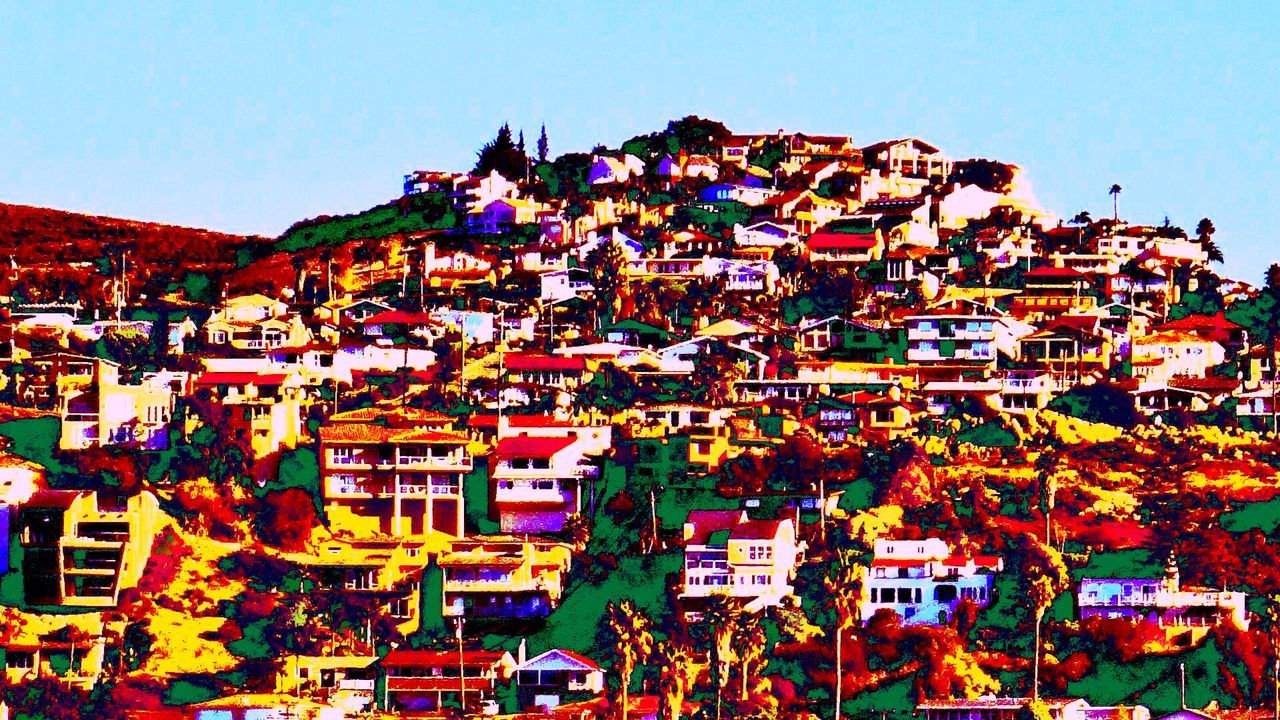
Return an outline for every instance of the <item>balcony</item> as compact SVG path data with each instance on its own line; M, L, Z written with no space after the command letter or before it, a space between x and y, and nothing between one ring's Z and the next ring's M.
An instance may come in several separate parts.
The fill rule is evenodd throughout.
M344 679L337 682L337 689L344 691L365 691L372 692L375 687L375 680L371 679Z
M495 492L495 503L550 503L557 504L569 502L565 497L567 493L556 485L541 488L526 484L517 483L512 487L503 487L501 481Z
M419 470L439 470L463 472L469 472L473 467L473 459L468 453L457 451L442 455L415 455L401 454L398 459L397 464L400 468Z

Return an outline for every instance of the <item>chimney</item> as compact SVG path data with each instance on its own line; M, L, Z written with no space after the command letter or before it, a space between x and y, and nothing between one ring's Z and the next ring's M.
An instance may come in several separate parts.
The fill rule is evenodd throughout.
M518 648L517 655L517 659L518 665L524 665L526 661L526 657L527 651L525 638L521 638Z

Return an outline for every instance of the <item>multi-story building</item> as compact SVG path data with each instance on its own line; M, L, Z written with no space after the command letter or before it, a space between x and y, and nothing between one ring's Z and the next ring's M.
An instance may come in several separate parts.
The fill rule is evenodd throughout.
M332 540L306 552L287 554L287 559L310 572L320 590L344 594L352 599L354 604L371 608L375 614L395 624L399 632L409 634L417 631L421 623L421 580L431 552L440 552L445 545L398 538L364 540Z
M745 511L712 511L692 510L684 525L685 562L681 596L685 603L686 612L696 614L708 598L719 595L739 602L745 610L754 612L768 606L775 606L793 594L792 580L805 546L797 541L793 521L788 519L750 520Z
M300 315L291 311L287 303L259 294L254 294L227 299L209 318L203 327L209 347L228 348L245 351L259 351L282 347L295 347L304 345L311 340L311 335Z
M940 539L931 538L922 540L876 540L874 548L874 557L864 584L861 605L863 621L868 621L880 610L892 610L908 625L944 624L953 617L960 603L967 601L984 608L991 600L992 573L1003 569L1003 561L1000 557L954 555L948 545Z
M609 428L558 423L533 424L527 416L514 420L514 428L505 417L500 422L498 439L490 461L490 474L493 496L493 513L503 532L534 533L557 532L563 529L566 518L582 511L584 486L589 494L599 476L599 468L593 457L607 450L611 444Z
M447 617L456 617L484 619L545 617L558 605L563 592L563 581L571 563L572 549L569 545L552 541L504 536L494 536L457 541L438 561L444 573L444 601L443 614Z
M168 448L168 433L176 396L186 384L186 373L178 372L146 373L136 383L122 382L119 364L103 359L96 359L91 376L78 376L83 382L61 384L58 406L61 422L60 449L76 450L102 446L118 446L150 450Z
M989 315L933 314L905 317L908 344L907 361L914 363L968 363L984 365L993 365L997 356L997 317Z
M482 703L493 698L498 682L508 680L517 665L513 656L507 652L471 650L423 650L393 649L379 662L385 674L385 709L401 712L441 711L446 700L469 707Z
M1082 578L1077 594L1077 601L1082 619L1091 617L1124 618L1154 624L1172 633L1182 634L1189 631L1192 638L1197 640L1215 626L1225 623L1247 630L1249 624L1246 606L1246 596L1244 592L1183 587L1178 566L1172 558L1162 577L1154 579L1130 578Z
M463 533L463 477L472 470L473 461L466 448L470 438L451 429L452 419L435 413L405 409L368 409L335 415L320 430L321 473L327 515L333 527L354 533L357 537L394 536L420 536L437 533L459 538Z
M21 507L18 528L26 603L31 605L94 608L115 608L122 590L136 585L149 558L160 513L155 495L145 491L127 498L91 491L45 490L36 492Z
M226 410L223 431L235 435L242 435L248 439L253 457L262 458L282 450L296 448L304 432L302 403L304 392L302 376L298 373L205 372L193 378L192 385L197 398L206 398L219 404Z

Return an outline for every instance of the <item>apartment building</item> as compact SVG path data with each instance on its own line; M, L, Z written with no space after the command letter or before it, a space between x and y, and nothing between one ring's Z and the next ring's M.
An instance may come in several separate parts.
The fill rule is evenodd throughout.
M473 460L467 449L469 437L452 429L452 419L439 414L406 408L370 409L335 415L320 430L320 462L326 510L333 529L347 531L364 538L383 536L420 536L438 533L457 538L463 534L463 477L472 470Z
M1179 567L1171 558L1161 578L1082 578L1077 593L1077 602L1082 619L1091 617L1122 618L1153 624L1175 634L1187 633L1192 639L1197 641L1213 627L1225 623L1243 629L1249 626L1245 592L1185 587L1181 584Z
M44 490L35 492L22 506L19 515L18 532L21 549L25 600L30 605L84 608L111 608L117 605L121 591L137 584L148 560L161 515L156 497L146 491L126 498L95 491Z
M148 450L160 450L168 447L168 432L176 397L186 385L187 374L182 372L144 373L135 383L122 380L120 364L104 359L94 359L90 375L76 374L76 382L68 378L59 385L58 411L61 422L59 449L75 450L104 446L117 446Z

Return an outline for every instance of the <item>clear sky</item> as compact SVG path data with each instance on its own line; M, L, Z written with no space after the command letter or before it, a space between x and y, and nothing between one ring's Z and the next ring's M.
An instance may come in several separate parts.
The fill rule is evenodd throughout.
M360 210L397 195L402 174L414 168L470 169L475 151L504 120L533 140L545 120L553 154L619 143L689 113L716 118L738 132L789 130L851 134L862 144L913 134L939 145L953 157L992 157L1024 166L1045 206L1067 218L1084 208L1097 216L1111 213L1110 185L1120 183L1120 215L1134 222L1159 223L1166 217L1190 230L1203 215L1214 219L1230 275L1255 282L1280 253L1272 227L1280 181L1280 53L1274 35L1280 16L1277 2L1239 3L833 3L829 6L695 2L488 4L458 1L328 6L322 3L0 3L0 200L273 236L301 217Z

